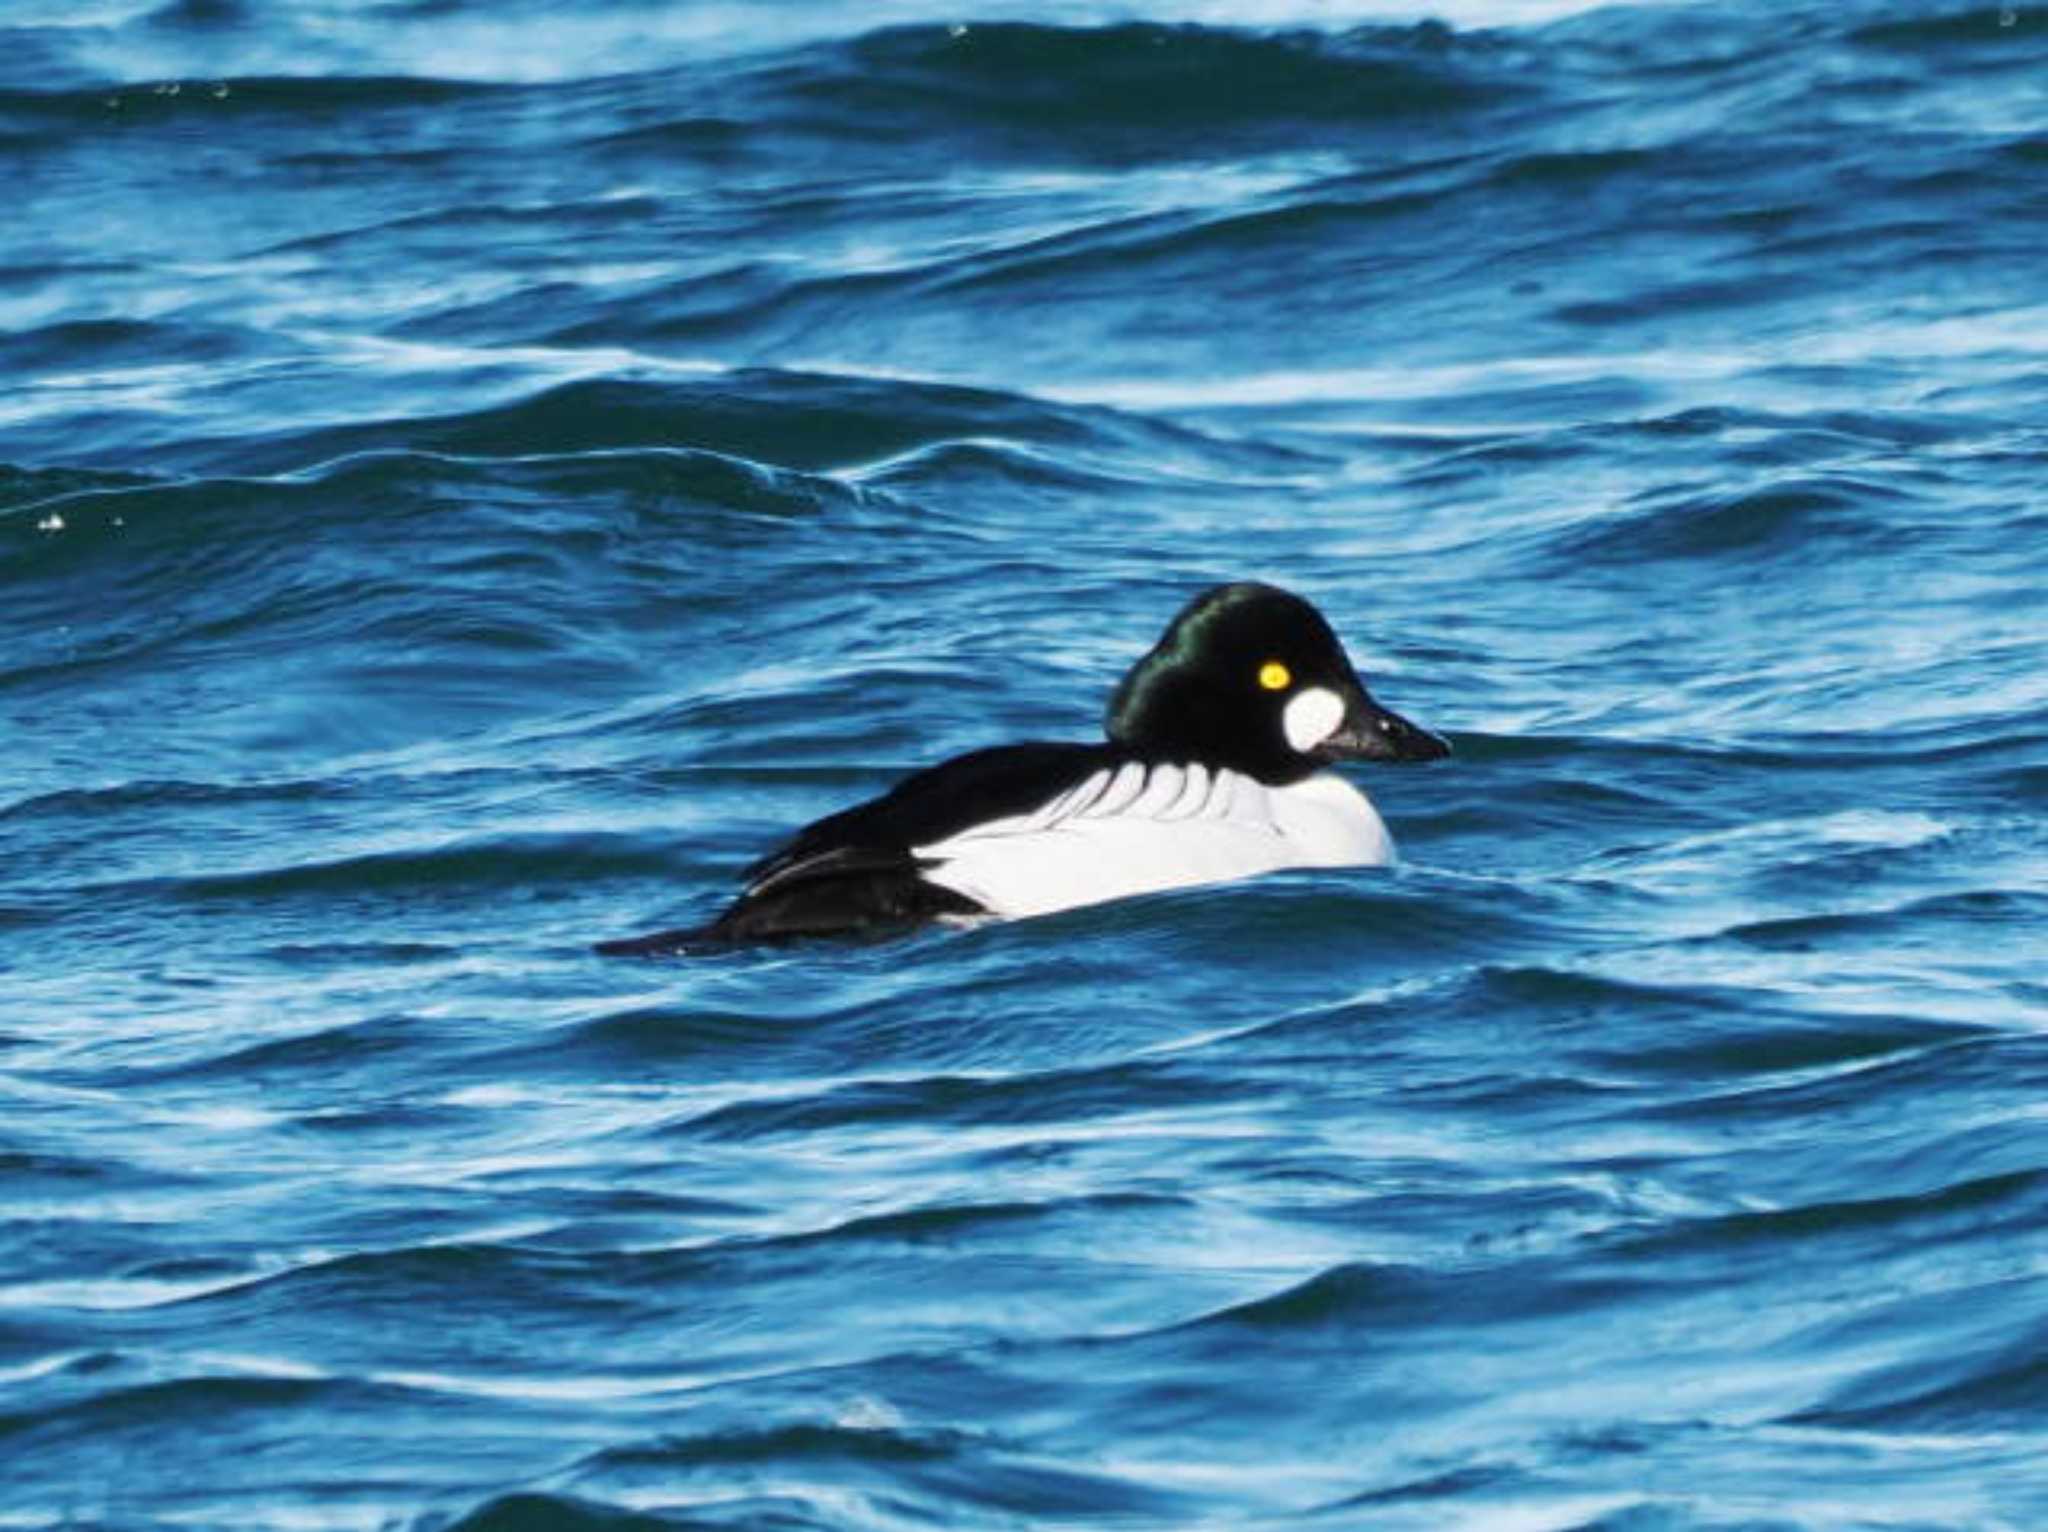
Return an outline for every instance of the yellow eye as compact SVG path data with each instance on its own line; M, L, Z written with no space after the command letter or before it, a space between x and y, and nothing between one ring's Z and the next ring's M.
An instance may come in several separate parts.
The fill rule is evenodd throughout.
M1292 677L1287 666L1276 660L1265 662L1258 674L1259 685L1266 690L1275 691L1284 689L1291 683Z

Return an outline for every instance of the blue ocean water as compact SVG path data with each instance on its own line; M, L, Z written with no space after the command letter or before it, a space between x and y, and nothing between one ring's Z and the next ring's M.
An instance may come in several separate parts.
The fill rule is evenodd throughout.
M1958 0L1582 5L936 4L13 0L0 25L0 828L0 1526L112 1528L2035 1528L2048 1512L2048 11ZM714 913L746 864L798 825L952 753L1016 737L1092 738L1111 684L1192 591L1229 578L1273 579L1318 601L1387 702L1455 741L1444 766L1361 772L1405 852L1399 869L1285 875L960 933L659 963L600 960L589 943Z

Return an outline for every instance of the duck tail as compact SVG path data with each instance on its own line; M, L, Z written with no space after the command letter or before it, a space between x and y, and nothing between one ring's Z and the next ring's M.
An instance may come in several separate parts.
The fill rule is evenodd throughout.
M731 947L731 938L720 932L718 921L706 926L677 928L639 936L602 941L594 944L593 951L599 955L613 957L656 958L699 955Z

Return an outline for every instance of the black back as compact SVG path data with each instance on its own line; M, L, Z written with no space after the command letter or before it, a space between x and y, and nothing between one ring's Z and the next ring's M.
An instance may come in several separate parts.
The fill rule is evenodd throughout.
M710 925L601 944L597 950L610 955L656 955L722 945L854 933L886 934L948 914L979 914L983 908L970 898L925 881L911 848L941 840L984 821L1032 812L1102 767L1129 757L1107 745L1023 743L980 750L915 773L879 797L816 821L750 869L742 895Z

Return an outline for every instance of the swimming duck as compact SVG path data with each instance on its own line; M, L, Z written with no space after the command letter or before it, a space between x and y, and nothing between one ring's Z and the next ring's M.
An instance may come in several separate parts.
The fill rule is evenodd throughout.
M978 750L911 775L881 796L814 822L749 870L741 895L709 925L602 943L597 950L610 955L658 955L714 945L895 932L926 923L1028 917L1150 892L1222 882L1285 868L1375 865L1393 860L1392 838L1367 796L1327 768L1339 761L1424 762L1447 756L1448 744L1373 700L1328 623L1309 602L1271 585L1245 582L1214 587L1192 599L1118 685L1108 705L1104 743L1022 742Z

